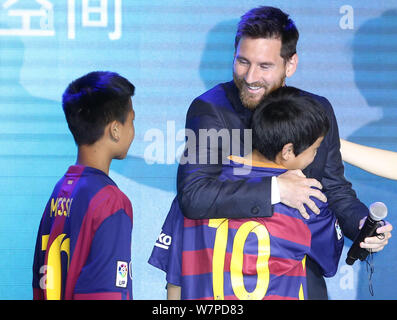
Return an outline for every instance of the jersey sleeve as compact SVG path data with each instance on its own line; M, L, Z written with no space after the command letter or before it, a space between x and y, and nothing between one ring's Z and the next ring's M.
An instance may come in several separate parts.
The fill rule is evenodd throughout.
M132 222L130 218L123 209L119 209L117 212L111 215L104 220L96 231L91 245L90 252L78 278L74 291L74 299L107 299L116 300L132 299L131 252L131 242Z
M307 220L307 224L311 232L311 247L309 256L318 263L325 277L330 277L334 276L337 270L344 243L344 237L335 215L328 206L327 204L313 198L312 199L320 209L320 214L317 215L311 212L310 215L310 219Z
M155 243L153 250L149 259L148 263L157 268L164 271L166 274L166 280L167 282L177 286L181 286L182 260L183 223L185 222L178 203L177 198L175 198L172 204L159 236Z

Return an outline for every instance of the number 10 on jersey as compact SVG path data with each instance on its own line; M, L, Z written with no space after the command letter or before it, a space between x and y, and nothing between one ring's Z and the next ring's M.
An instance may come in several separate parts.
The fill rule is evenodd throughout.
M233 291L237 298L243 300L260 300L264 298L269 284L269 268L268 263L270 255L270 239L268 231L264 225L254 221L247 221L238 228L233 241L233 247L231 255L230 269L231 283ZM213 274L213 288L215 300L224 300L224 268L229 229L229 223L228 219L210 219L208 226L217 229L215 239L213 254L212 270ZM256 266L257 274L257 283L255 289L251 292L247 291L244 284L243 273L243 263L244 247L248 237L251 232L257 236L258 242L258 253Z

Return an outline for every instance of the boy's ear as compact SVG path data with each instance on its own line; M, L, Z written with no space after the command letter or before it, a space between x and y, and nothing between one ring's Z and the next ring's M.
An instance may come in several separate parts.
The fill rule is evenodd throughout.
M115 120L110 123L108 128L109 132L109 135L112 141L117 142L119 141L120 137L120 125L118 121Z
M291 143L289 143L285 145L284 146L281 152L282 159L285 161L287 161L296 155L294 155L294 151L293 144Z

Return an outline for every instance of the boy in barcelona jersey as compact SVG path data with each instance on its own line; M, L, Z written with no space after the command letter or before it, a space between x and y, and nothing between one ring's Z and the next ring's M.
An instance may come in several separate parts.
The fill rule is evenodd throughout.
M166 272L166 277L169 299L212 299L216 300L231 299L305 299L307 295L306 270L306 257L308 256L319 264L322 275L332 277L336 272L343 245L343 236L335 216L325 203L313 198L321 213L317 215L307 208L310 218L306 220L297 210L280 203L274 205L272 217L191 220L182 215L177 199L175 198L149 260L150 264ZM246 157L230 156L230 164L224 164L218 180L222 181L238 181L242 188L246 182L254 183L264 177L277 176L290 169L304 169L312 162L329 128L329 121L323 107L313 98L292 87L281 87L270 94L268 98L257 107L253 115L251 127L253 148L252 153ZM252 202L251 207L255 209L256 204Z
M135 136L133 120L135 116L131 101L135 88L128 80L115 73L109 72L92 72L70 83L63 96L63 108L69 128L78 147L78 151L76 164L70 166L65 174L56 185L45 208L39 227L33 265L33 298L50 300L71 299L132 299L132 281L130 276L132 217L132 209L131 202L108 175L112 159L124 159Z

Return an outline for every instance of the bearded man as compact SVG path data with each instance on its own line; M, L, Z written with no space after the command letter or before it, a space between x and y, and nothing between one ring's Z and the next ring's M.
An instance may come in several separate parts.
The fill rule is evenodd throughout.
M247 141L246 129L250 127L252 112L256 107L269 93L285 84L286 79L295 73L298 63L296 48L299 34L294 22L282 10L272 7L259 7L249 11L241 17L235 39L235 48L233 68L233 81L217 85L194 100L187 113L186 126L190 133L186 143L185 154L181 157L189 161L181 161L178 170L177 184L178 200L183 214L190 219L245 218L269 217L273 215L272 205L279 202L299 210L303 217L308 218L305 206L309 207L314 213L320 213L311 197L328 202L338 219L344 234L353 240L359 231L360 220L368 215L368 209L357 197L350 182L344 178L344 167L341 159L338 128L332 106L326 98L302 91L301 95L309 95L319 101L326 110L330 123L330 129L323 141L312 164L303 171L288 171L280 176L258 180L238 181L222 181L218 179L222 164L230 154L244 156L251 151L251 141ZM328 299L325 282L316 263L308 258L307 265L308 299ZM386 244L392 229L391 224L377 229L381 233L386 233L383 240L373 237L367 238L362 247L380 252ZM195 133L195 138L191 140L191 132ZM207 134L204 138L200 137L203 133ZM214 158L218 161L209 161Z

